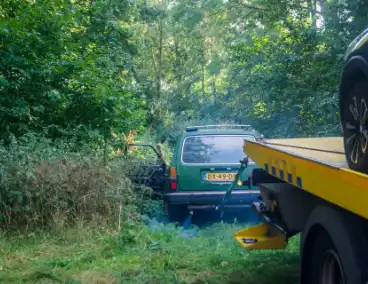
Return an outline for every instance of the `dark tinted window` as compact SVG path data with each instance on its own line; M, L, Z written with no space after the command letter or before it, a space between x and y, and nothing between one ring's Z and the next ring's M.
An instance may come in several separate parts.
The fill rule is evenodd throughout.
M221 136L217 135L209 136L195 136L186 138L183 146L182 161L186 163L207 164L218 163L222 164L223 163L237 163L246 156L243 151L244 139L255 140L254 136Z

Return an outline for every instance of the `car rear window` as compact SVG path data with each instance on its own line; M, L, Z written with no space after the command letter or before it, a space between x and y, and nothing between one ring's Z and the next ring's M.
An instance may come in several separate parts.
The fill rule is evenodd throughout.
M185 138L182 153L182 162L190 164L238 164L240 160L247 156L243 152L244 139L246 139L255 141L254 137L250 135L243 136L229 135L204 135L202 136L193 136Z

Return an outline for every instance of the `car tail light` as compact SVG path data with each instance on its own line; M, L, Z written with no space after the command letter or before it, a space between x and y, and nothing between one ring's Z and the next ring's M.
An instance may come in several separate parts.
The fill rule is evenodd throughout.
M170 186L171 190L176 190L177 188L177 179L176 181L177 177L176 168L174 167L170 167Z
M177 184L176 179L175 181L171 181L170 184L172 190L175 191L177 188Z

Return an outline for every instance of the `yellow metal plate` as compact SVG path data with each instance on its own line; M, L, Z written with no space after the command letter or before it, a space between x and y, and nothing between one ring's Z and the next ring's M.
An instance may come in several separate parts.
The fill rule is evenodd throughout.
M231 181L235 179L236 173L237 172L231 172L223 173L218 172L214 173L206 173L205 179L208 181Z
M248 250L257 249L284 249L286 246L286 238L285 234L280 231L276 231L274 227L272 231L274 234L270 234L271 230L270 225L266 223L262 223L246 229L244 229L238 232L234 235L235 240L244 248Z
M345 168L343 163L344 155L338 153L334 154L293 148L286 144L284 147L276 146L245 140L244 145L244 151L257 164L264 169L270 174L319 197L363 217L368 218L368 175L367 175ZM338 150L341 146L341 137L329 138L296 140L292 141L307 148L312 144L312 148ZM277 142L287 142L278 140ZM272 144L272 140L268 141Z

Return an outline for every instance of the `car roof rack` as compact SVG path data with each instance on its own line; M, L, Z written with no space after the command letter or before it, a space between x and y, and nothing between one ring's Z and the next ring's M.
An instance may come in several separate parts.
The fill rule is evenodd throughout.
M205 125L201 126L192 126L186 127L186 132L195 132L199 130L200 129L208 129L225 128L237 128L245 130L252 130L252 129L251 125Z

